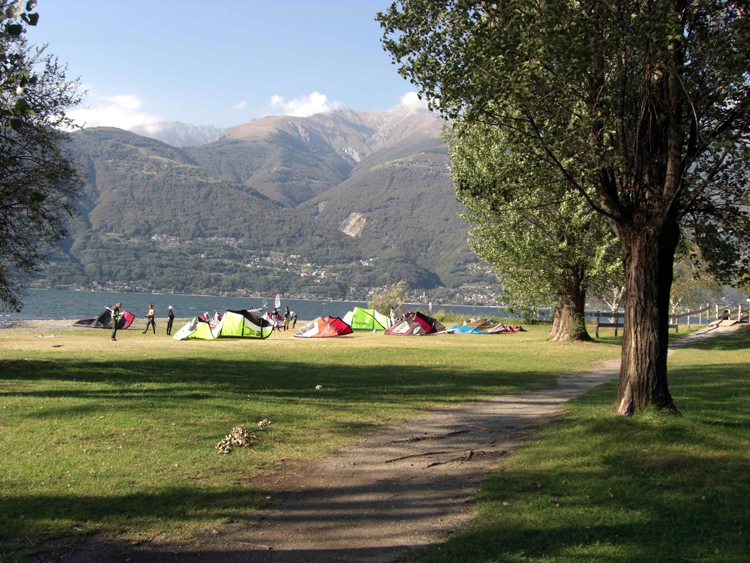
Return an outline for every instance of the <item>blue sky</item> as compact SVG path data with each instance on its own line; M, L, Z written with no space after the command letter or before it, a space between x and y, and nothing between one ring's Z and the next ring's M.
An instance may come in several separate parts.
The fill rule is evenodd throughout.
M87 90L86 109L75 114L90 125L145 126L164 120L228 127L268 114L308 114L313 111L344 107L373 111L389 109L414 87L401 78L380 45L381 31L373 15L387 8L391 0L309 1L274 1L270 2L221 0L213 2L186 0L108 0L104 2L57 2L39 1L40 22L26 34L32 44L49 43L49 51L69 64L69 78L79 77Z

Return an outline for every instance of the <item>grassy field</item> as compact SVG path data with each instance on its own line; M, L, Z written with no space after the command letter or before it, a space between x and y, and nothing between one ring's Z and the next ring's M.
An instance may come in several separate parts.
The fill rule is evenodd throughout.
M411 418L427 407L453 404L492 394L522 392L544 387L565 374L589 370L600 360L618 356L616 344L554 345L544 342L550 327L541 325L526 333L486 336L437 335L426 338L399 338L364 332L338 339L312 341L291 338L291 333L276 333L266 341L176 342L160 333L155 336L129 330L118 333L119 342L110 342L108 331L86 330L58 333L62 338L35 338L36 332L0 331L0 551L8 552L56 538L97 533L106 538L170 540L186 538L199 531L232 520L265 502L266 495L249 484L253 477L288 464L329 453L384 424ZM218 456L213 446L237 424L253 425L266 417L274 422L253 447Z
M477 517L471 530L453 536L447 544L434 547L412 559L421 563L466 561L479 562L597 562L692 561L733 562L750 561L750 328L742 332L677 351L670 360L670 387L682 417L649 412L630 418L615 417L610 413L616 382L603 385L569 404L566 417L540 430L535 440L516 451L484 485L477 497Z

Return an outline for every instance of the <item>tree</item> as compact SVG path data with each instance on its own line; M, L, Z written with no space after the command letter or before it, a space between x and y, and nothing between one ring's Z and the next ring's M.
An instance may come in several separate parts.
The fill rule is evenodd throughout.
M27 45L23 37L25 25L35 25L39 15L32 12L35 2L13 4L0 0L0 11L5 19L0 36L0 217L0 307L20 309L25 277L39 270L51 245L64 237L65 218L74 214L76 197L80 194L81 181L75 164L65 150L67 135L63 130L73 125L64 113L81 101L74 84L66 80L64 67L60 66L55 58Z
M621 263L616 267L611 269L607 274L596 279L594 284L590 287L592 297L604 302L612 313L611 322L615 323L619 320L615 313L617 313L625 301L626 297L624 282L624 274ZM619 328L615 327L614 335L617 337Z
M407 299L410 293L410 287L406 281L401 280L389 289L381 293L374 296L368 303L368 307L377 311L385 315L389 314L391 308L397 307Z
M674 277L670 295L671 314L677 314L681 308L691 308L706 304L710 300L715 300L720 298L723 292L723 287L708 270L706 264L701 257L700 250L693 244L684 250L674 265Z
M716 217L748 214L741 204L747 192L749 110L748 57L750 50L750 23L747 0L585 0L581 2L550 0L510 0L494 2L464 0L401 0L377 16L384 30L383 45L399 65L399 72L417 85L422 95L446 117L468 123L482 123L502 130L516 153L556 168L574 190L611 223L623 251L627 299L620 375L615 408L625 415L647 407L675 409L667 384L669 301L675 251L680 237L680 224L691 214L703 214L702 231L712 231L718 240L747 243L748 233Z
M550 339L554 341L590 341L585 322L586 289L596 278L608 275L621 261L614 234L605 220L594 213L584 198L568 191L565 180L557 170L539 161L529 161L513 152L513 148L498 129L479 124L457 123L446 137L451 149L452 175L458 199L466 208L463 218L475 225L470 235L469 245L479 257L491 264L502 280L504 290L516 300L536 302L555 296L557 303Z

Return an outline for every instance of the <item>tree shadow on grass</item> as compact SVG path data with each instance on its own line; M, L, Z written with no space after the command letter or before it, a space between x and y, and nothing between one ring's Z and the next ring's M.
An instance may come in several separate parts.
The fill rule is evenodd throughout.
M709 445L710 436L692 438L688 429L662 428L609 418L609 423L591 419L578 421L569 433L555 435L556 442L541 441L540 448L558 449L562 439L574 444L580 434L588 437L578 448L567 449L564 460L553 456L552 469L535 469L544 456L536 455L525 465L500 472L486 481L479 496L481 518L476 528L458 535L438 550L433 547L421 562L470 561L474 562L521 561L678 561L709 560L721 552L724 561L747 560L747 531L750 521L747 504L750 493L750 463L744 449L735 446L729 436L705 455L684 454L680 444Z
M62 360L54 362L19 361L5 363L3 379L25 383L17 388L0 392L0 397L55 398L90 400L92 409L96 409L98 401L167 404L173 401L206 401L221 396L240 398L259 398L270 401L331 403L344 405L369 404L382 400L392 401L397 396L402 403L414 400L449 404L465 401L470 397L497 392L523 392L550 386L563 374L529 371L519 375L510 365L508 369L458 373L452 368L434 368L422 366L396 366L392 368L296 362L273 363L269 361L196 359L176 373L174 360L149 359L118 362L85 362ZM51 410L32 413L41 418L48 417L55 413Z

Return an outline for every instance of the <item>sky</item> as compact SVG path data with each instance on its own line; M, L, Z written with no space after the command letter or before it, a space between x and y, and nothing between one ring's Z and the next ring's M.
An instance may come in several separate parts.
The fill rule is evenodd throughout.
M180 121L199 125L234 126L270 114L307 115L340 107L382 112L403 102L417 104L414 86L400 77L380 43L381 30L374 18L377 11L387 9L391 0L324 0L294 1L217 0L213 2L186 0L119 0L71 2L40 0L37 10L41 16L37 27L28 29L27 38L32 45L49 44L49 52L68 64L68 79L79 79L87 93L83 108L70 114L88 126L155 127L161 121Z

